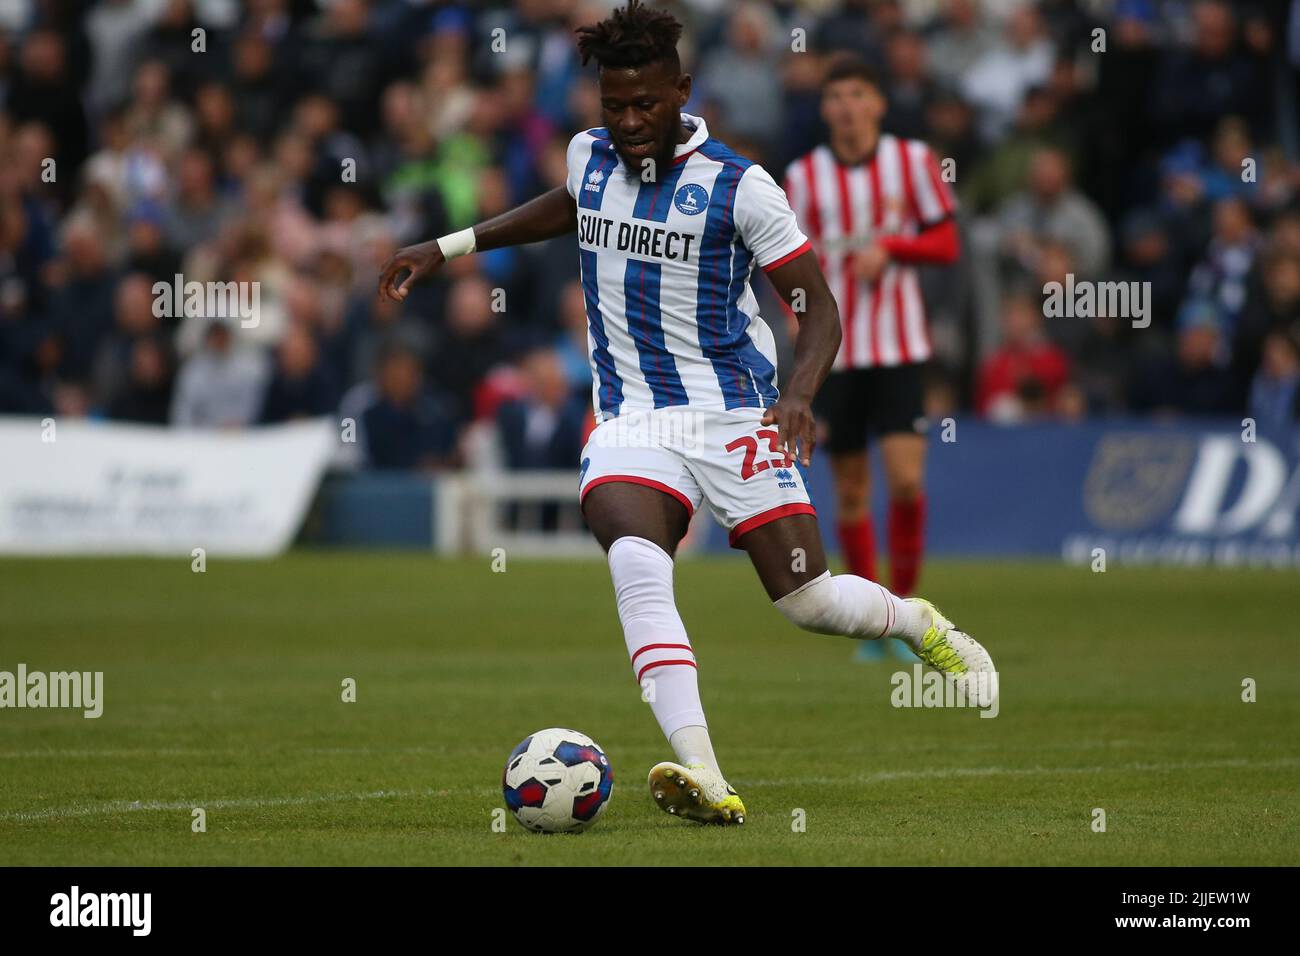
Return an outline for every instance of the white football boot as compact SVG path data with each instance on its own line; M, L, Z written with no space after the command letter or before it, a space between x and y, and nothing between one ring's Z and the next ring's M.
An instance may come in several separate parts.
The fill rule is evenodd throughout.
M988 708L993 706L998 697L998 676L990 655L981 644L959 629L930 602L920 598L906 598L908 602L921 607L930 618L930 625L920 640L903 638L923 662L950 677L968 702L979 707Z
M719 773L701 764L686 766L671 762L662 762L650 770L648 782L652 798L661 809L670 814L699 822L727 825L741 825L745 819L745 807L737 793Z

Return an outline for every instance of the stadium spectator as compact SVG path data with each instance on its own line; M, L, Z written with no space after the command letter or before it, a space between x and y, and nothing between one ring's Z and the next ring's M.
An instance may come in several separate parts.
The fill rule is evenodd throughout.
M974 127L974 114L969 104L951 91L938 89L927 109L927 137L936 156L952 160L954 168L964 171L976 169L981 149Z
M1212 301L1193 300L1184 304L1178 319L1179 328L1174 356L1161 355L1149 361L1134 377L1132 404L1137 410L1165 417L1183 415L1218 416L1233 414L1241 409L1237 388L1230 371L1222 364L1223 320L1217 305Z
M508 360L510 353L505 332L501 328L498 311L494 310L493 300L496 293L479 275L468 275L455 282L448 296L445 328L435 344L430 365L431 377L449 397L455 422L465 424L477 417L476 390L490 370Z
M906 30L899 30L890 37L887 47L887 95L889 104L883 125L896 135L916 139L925 139L928 133L927 120L928 107L938 91L928 69L926 48L919 34Z
M144 335L132 340L128 357L126 380L107 407L106 414L110 419L140 423L161 425L167 422L172 399L174 372L174 360L167 342L159 335Z
M497 419L507 466L515 470L569 468L578 460L586 435L586 424L590 415L589 396L576 394L570 387L560 356L551 348L538 348L527 353L519 363L527 392L522 397L505 401L497 409Z
M1186 274L1177 258L1176 251L1164 222L1158 211L1150 208L1140 208L1132 211L1121 223L1120 234L1121 248L1120 281L1149 283L1152 323L1157 329L1166 330L1171 329L1186 283Z
M1057 148L1043 148L1034 153L1030 161L1027 189L1009 198L998 214L1003 253L1013 265L1032 274L1040 271L1038 260L1044 243L1059 242L1069 250L1074 270L1084 277L1097 277L1108 268L1110 257L1110 236L1105 220L1097 206L1074 188L1067 156Z
M201 349L181 366L169 418L172 424L185 427L210 428L237 428L247 426L256 420L269 372L266 354L256 348L237 344L231 326L223 319L208 322Z
M122 101L128 93L133 59L138 41L151 25L151 12L148 5L130 0L107 0L93 6L86 14L85 27L92 54L90 79L88 86L90 100L97 112L101 112Z
M1257 279L1248 283L1247 298L1232 346L1232 365L1239 382L1248 383L1260 366L1264 339L1275 330L1295 336L1300 335L1300 250L1291 251L1283 238L1284 230L1275 230L1270 240L1270 249L1259 264Z
M1044 335L1041 302L1030 291L1016 291L1007 297L1003 320L1003 341L997 350L987 358L980 368L976 396L976 409L979 414L1000 423L1015 423L1051 414L1069 377L1069 360L1065 353Z
M1131 381L1143 341L1131 333L1129 321L1122 317L1103 314L1089 319L1076 320L1085 324L1069 353L1072 360L1072 380L1082 412L1100 415L1119 415L1126 410Z
M1231 4L1217 0L1197 0L1192 9L1192 43L1189 49L1172 49L1164 56L1152 90L1151 119L1168 142L1189 138L1201 140L1209 135L1221 116L1236 115L1247 117L1263 127L1271 99L1263 74L1239 46L1237 17Z
M1019 109L1023 95L1028 89L1047 83L1054 60L1054 51L1051 39L1046 35L1039 10L1032 5L1019 5L1008 15L996 43L981 55L962 76L960 81L962 93L980 112L980 130L986 142L995 142L1009 129Z
M585 295L580 280L573 280L564 286L561 294L559 312L562 329L557 333L554 345L571 390L582 395L588 401L593 379L588 354L588 322Z
M394 345L381 352L376 371L375 400L363 413L361 422L368 462L373 467L381 469L411 469L434 470L454 463L456 437L454 420L445 406L425 384L419 356L399 345Z
M812 32L815 48L828 53L841 52L851 53L877 67L885 62L885 43L890 32L888 20L893 14L885 10L886 4L865 0L845 0L838 7L830 9Z
M1269 431L1280 430L1300 422L1300 343L1294 335L1280 330L1274 330L1267 335L1263 344L1263 360L1252 384L1248 411L1260 430Z
M1060 122L1057 101L1046 87L1039 86L1027 90L1018 112L1015 126L997 146L982 151L982 157L974 166L970 175L962 178L961 196L974 210L983 212L997 208L1024 187L1029 178L1032 162L1040 150L1055 148L1068 157L1070 142L1064 124Z
M329 414L337 407L338 395L334 379L328 367L321 361L317 344L310 330L301 324L290 326L277 348L275 368L266 389L258 420L266 424Z
M136 69L131 100L124 118L126 129L132 141L158 151L164 162L169 162L186 147L193 132L194 122L190 111L172 95L171 74L167 66L159 60L144 60Z
M107 252L101 233L89 216L72 219L66 224L63 235L63 253L45 274L51 279L49 311L53 329L62 341L62 354L58 364L58 371L62 379L84 382L89 376L93 359L103 338L112 329L114 291L117 279L107 259Z
M58 148L53 157L70 173L78 168L89 152L90 133L87 118L65 40L55 30L38 28L29 33L22 42L16 71L9 77L4 101L6 111L13 122L37 121L50 128Z
M976 64L997 45L998 37L992 23L980 13L978 0L945 0L940 14L930 26L928 40L928 60L938 81L945 86L955 89Z
M181 270L182 258L175 248L167 243L165 230L166 214L161 204L150 200L140 200L124 218L127 231L125 268L131 272L139 272L156 281L172 282L174 277Z
M780 75L771 68L774 44L781 42L775 20L769 10L758 4L749 2L738 5L728 21L725 44L714 50L702 64L699 80L701 94L727 119L727 126L734 134L770 150L780 136L781 104Z
M217 232L219 225L229 210L217 191L213 159L200 148L189 148L178 157L176 173L176 198L170 205L165 229L169 247L180 256L200 246Z
M1192 270L1187 286L1187 301L1204 300L1213 302L1217 308L1224 352L1220 359L1223 363L1230 359L1230 347L1237 333L1241 315L1246 303L1248 282L1261 241L1246 202L1236 196L1219 199L1213 206L1213 228L1211 240L1201 260Z
M154 312L153 281L147 274L136 272L122 278L114 292L114 323L97 348L92 367L93 394L99 407L110 408L119 401L130 380L136 343L143 339L160 337L165 331L161 320ZM158 422L165 422L167 417L165 409ZM169 391L171 374L167 375Z

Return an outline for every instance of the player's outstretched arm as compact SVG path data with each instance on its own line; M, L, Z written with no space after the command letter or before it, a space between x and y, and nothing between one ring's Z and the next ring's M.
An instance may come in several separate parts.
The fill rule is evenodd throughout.
M813 398L833 365L842 337L838 308L814 253L809 251L767 273L773 286L795 315L798 323L798 332L795 339L794 367L777 403L767 410L762 424L778 424L780 445L788 456L808 466L816 443L816 426L811 406Z
M397 301L405 299L412 284L430 276L449 259L472 252L542 241L575 231L577 226L576 203L565 187L558 187L524 204L466 230L400 249L384 264L379 281L379 293ZM404 271L410 273L398 285L397 278Z

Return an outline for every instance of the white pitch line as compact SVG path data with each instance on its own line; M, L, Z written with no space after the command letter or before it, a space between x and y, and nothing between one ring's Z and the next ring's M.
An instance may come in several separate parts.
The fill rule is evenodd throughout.
M134 748L97 750L81 749L56 749L13 751L0 751L0 759L91 759L96 758L117 759L141 757L183 756L213 757L242 756L249 754L247 749L227 748L223 749L201 748ZM413 746L396 748L344 747L330 748L314 747L279 749L268 752L273 756L288 756L300 754L325 755L361 755L374 756L397 755L440 755L450 753L450 747Z
M996 767L941 768L920 770L883 771L875 773L845 777L810 777L781 780L757 780L736 778L736 782L746 786L758 787L788 785L829 785L849 783L868 784L910 779L939 779L969 777L1074 775L1125 772L1143 773L1154 772L1172 772L1207 769L1247 768L1254 769L1300 766L1300 758L1282 758L1266 761L1254 761L1242 758L1233 758L1210 761L1170 763L1135 763L1104 766L1051 768L1047 767L1014 768Z
M198 799L190 801L135 801L121 800L95 805L76 805L69 807L31 811L12 811L0 813L0 822L34 822L44 820L112 815L146 811L188 811L200 807L206 810L239 809L264 809L333 803L356 802L379 799L397 799L426 798L454 793L460 794L476 792L484 788L438 789L429 788L418 790L389 790L316 794L293 797L265 798L229 798L212 800Z
M184 801L114 801L102 804L30 811L11 811L0 813L0 822L34 822L54 819L79 818L147 811L179 811L202 807L206 809L257 809L385 799L412 799L454 794L462 795L487 792L486 788L479 787L316 794L293 797L269 798L237 798ZM800 785L868 784L907 779L938 779L966 777L1071 775L1126 772L1151 773L1234 768L1260 769L1300 766L1300 757L1262 761L1235 759L1173 763L1136 763L1107 766L1051 768L1045 767L1020 768L986 767L891 771L846 777L796 778L781 780L759 780L737 779L743 786L760 787Z

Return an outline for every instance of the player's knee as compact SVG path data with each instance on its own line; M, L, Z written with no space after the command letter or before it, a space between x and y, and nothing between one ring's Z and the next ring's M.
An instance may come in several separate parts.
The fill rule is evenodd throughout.
M870 494L870 487L869 480L859 480L842 479L835 482L835 490L838 516L841 521L850 521L857 520L866 516Z
M802 629L818 633L835 634L844 634L839 589L828 570L817 578L774 602L775 607L791 622Z
M890 487L890 497L892 501L907 504L915 501L923 494L923 481L919 478L908 477L892 481Z
M653 541L637 536L623 535L611 544L607 555L620 614L625 618L647 613L655 613L664 605L673 605L672 577L674 561L667 552Z

